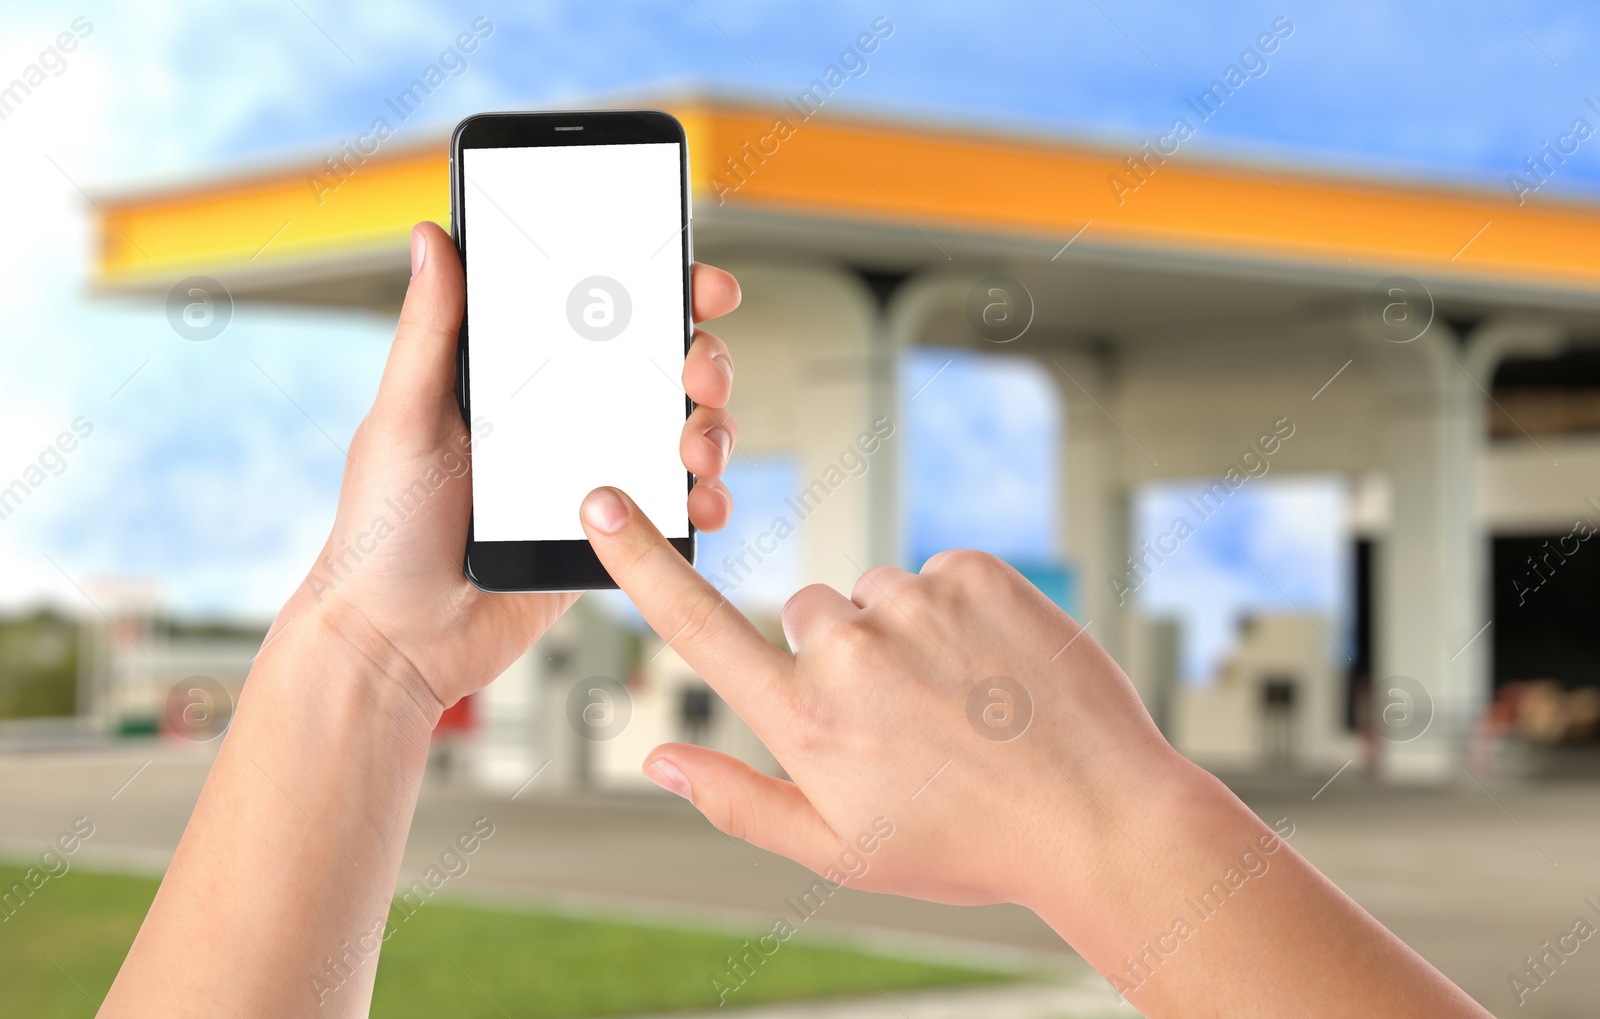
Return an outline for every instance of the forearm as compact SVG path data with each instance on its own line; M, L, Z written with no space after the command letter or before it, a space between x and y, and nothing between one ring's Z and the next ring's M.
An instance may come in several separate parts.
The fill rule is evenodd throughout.
M294 616L264 650L251 673L231 726L160 890L105 1004L117 1016L367 1014L382 932L439 707L403 660L348 619L336 625L313 610Z
M1175 767L1169 787L1153 792L1134 809L1112 810L1116 826L1096 839L1104 843L1099 880L1061 873L1045 881L1029 903L1131 1002L1151 1019L1301 1015L1305 1010L1320 1016L1485 1017L1489 1015L1324 877L1215 779L1185 762Z

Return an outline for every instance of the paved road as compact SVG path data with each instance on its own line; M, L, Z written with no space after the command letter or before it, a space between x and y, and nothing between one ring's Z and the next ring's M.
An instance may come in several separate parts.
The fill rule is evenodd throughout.
M1500 1016L1557 1017L1590 1015L1600 995L1600 939L1587 944L1519 1009L1506 978L1542 942L1570 929L1588 895L1600 902L1600 783L1465 787L1436 793L1373 788L1351 769L1313 800L1321 779L1244 789L1245 799L1269 822L1286 816L1295 827L1292 843L1361 903ZM450 886L461 895L524 901L562 909L760 932L810 880L802 868L717 834L687 804L662 796L548 797L534 786L515 800L437 787L424 790L402 874L414 876L478 815L488 815L499 829L464 877ZM210 761L203 750L133 747L90 753L0 756L0 852L30 856L81 813L94 819L98 831L82 852L82 862L160 872L176 843ZM1082 988L1083 966L1034 916L1014 907L953 908L846 890L828 902L812 923L817 934L964 958L1050 966Z

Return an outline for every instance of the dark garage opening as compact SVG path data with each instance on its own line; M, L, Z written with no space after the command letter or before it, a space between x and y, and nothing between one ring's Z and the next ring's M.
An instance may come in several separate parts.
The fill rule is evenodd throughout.
M1493 675L1496 688L1510 682L1553 679L1568 687L1600 685L1600 535L1581 541L1575 531L1550 534L1503 536L1493 538L1492 577L1494 636Z

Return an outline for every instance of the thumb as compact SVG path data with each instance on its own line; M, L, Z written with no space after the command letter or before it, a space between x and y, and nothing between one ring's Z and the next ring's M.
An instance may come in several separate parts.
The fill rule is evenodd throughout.
M773 853L787 857L819 873L831 866L842 842L794 783L762 774L738 759L700 746L671 743L658 747L645 761L644 773L653 782L690 801L720 831Z
M456 356L465 299L464 277L454 242L442 228L430 221L415 225L411 239L412 275L374 408L390 411L397 420L432 421L428 412L444 404L455 406Z

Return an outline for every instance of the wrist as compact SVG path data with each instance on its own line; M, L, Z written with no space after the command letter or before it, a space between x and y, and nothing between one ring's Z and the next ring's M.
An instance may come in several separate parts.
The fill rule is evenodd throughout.
M1084 794L1072 788L1074 806L1063 809L1067 825L1078 825L1078 852L1040 870L1019 902L1035 912L1100 973L1115 973L1128 953L1170 929L1187 896L1194 896L1238 861L1239 854L1261 848L1261 837L1273 838L1276 852L1275 834L1218 779L1166 746L1160 759L1147 761L1141 776L1130 777L1111 798L1094 792L1099 805L1081 809Z
M1124 765L1111 777L1098 781L1091 775L1066 773L1058 786L1052 851L1034 858L1052 862L1031 868L1015 901L1039 915L1092 964L1110 948L1120 953L1145 925L1145 914L1158 915L1182 884L1181 875L1195 868L1193 848L1197 831L1223 841L1239 841L1223 834L1237 827L1242 834L1254 816L1214 777L1163 744L1160 753L1142 756L1136 765Z
M257 664L270 663L271 682L291 687L284 693L296 703L319 706L336 718L344 716L347 709L359 712L362 719L395 728L397 735L426 743L444 708L413 661L384 636L360 610L339 598L285 618L258 655Z

